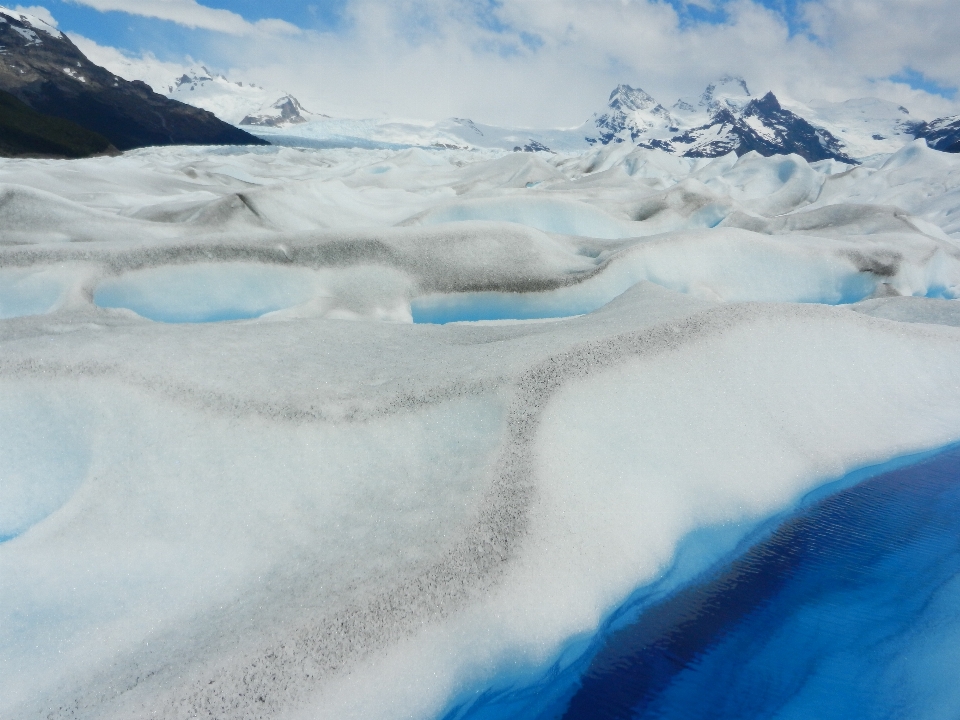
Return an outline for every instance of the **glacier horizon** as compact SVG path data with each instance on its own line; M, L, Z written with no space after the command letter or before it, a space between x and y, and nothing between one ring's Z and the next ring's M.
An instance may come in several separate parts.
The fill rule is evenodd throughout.
M684 541L708 526L736 533L779 515L808 493L854 470L960 441L960 156L932 150L921 140L858 165L752 153L690 159L621 142L565 154L437 149L154 148L80 161L0 160L0 538L0 713L7 717L174 717L435 718L462 697L516 670L547 667L578 638L589 637L639 588L664 579Z
M555 153L580 152L592 146L623 143L689 157L716 157L735 150L739 156L753 150L768 155L798 153L810 161L830 159L853 163L894 152L915 139L927 138L932 148L955 153L960 130L960 116L937 118L929 122L911 115L903 105L868 97L839 102L779 100L772 92L753 95L743 77L726 75L708 85L699 98L680 98L668 109L641 89L620 83L610 94L607 106L578 127L545 129L500 127L454 116L441 121L337 118L305 110L296 98L286 92L263 95L274 99L234 106L233 96L247 91L239 84L202 68L190 70L166 89L168 97L199 106L274 143L296 147L400 149L414 147L506 150Z

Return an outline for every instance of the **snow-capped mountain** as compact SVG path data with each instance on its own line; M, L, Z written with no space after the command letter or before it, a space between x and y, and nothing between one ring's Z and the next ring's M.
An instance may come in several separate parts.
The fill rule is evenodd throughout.
M240 121L241 125L268 127L283 127L288 125L308 122L308 117L312 114L305 110L296 98L291 95L286 95L276 101L266 109L261 109L260 113L248 115Z
M914 139L925 138L932 149L960 153L960 115L925 122L914 116L903 105L875 98L860 98L839 102L816 101L801 103L787 98L782 101L770 91L762 97L754 97L743 77L727 75L707 86L699 98L682 98L668 108L642 89L620 84L611 95L607 108L593 117L583 128L585 141L590 144L629 143L691 157L712 157L733 151L742 154L754 150L761 154L796 153L811 161L830 158L848 162L895 152Z
M671 148L661 143L654 145L690 157L717 157L733 151L740 155L753 151L765 156L780 154L797 154L809 161L833 159L848 163L855 162L844 150L843 144L827 130L816 127L800 116L782 107L774 94L769 91L764 97L748 102L736 115L729 107L721 105L708 123L675 136L670 142Z
M744 79L739 77L726 76L708 86L696 102L682 99L674 104L672 113L645 91L625 85L618 86L611 95L606 112L596 115L586 126L585 141L590 144L604 144L627 142L690 157L715 157L732 152L739 154L756 151L763 155L795 153L811 161L833 158L845 162L852 162L852 158L845 152L843 143L826 129L815 127L802 117L783 107L772 92L758 99L753 97Z
M619 84L610 95L607 110L601 114L596 115L593 124L597 131L596 136L585 138L589 144L608 144L614 141L634 141L639 137L652 130L661 130L665 128L678 129L677 123L667 110L650 95L641 89L636 89L624 84Z
M254 83L234 82L222 75L213 72L202 66L186 69L181 75L166 82L163 87L156 89L171 98L208 110L227 122L237 125L280 127L307 122L315 117L326 117L305 110L298 100L290 94L267 89Z

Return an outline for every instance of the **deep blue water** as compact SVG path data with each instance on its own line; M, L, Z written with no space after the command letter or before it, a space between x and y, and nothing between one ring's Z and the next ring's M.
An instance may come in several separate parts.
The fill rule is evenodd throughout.
M960 718L960 447L954 446L919 461L887 471L850 486L853 475L808 499L800 508L754 534L755 543L657 600L641 593L613 616L596 638L578 643L582 659L557 665L526 688L517 685L474 695L447 713L448 718L676 719L843 718Z

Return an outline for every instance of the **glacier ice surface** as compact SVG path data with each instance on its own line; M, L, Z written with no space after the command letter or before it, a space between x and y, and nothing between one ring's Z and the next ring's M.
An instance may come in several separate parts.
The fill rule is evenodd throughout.
M782 514L815 489L853 470L960 440L960 333L955 305L960 289L960 159L916 144L858 167L754 155L694 161L620 146L552 156L421 149L161 148L81 161L0 160L0 714L4 717L192 717L429 718L505 682L535 682L559 662L573 666L610 613L638 590L675 574L679 547L709 527L732 548L750 529ZM960 667L945 645L919 630L908 670L927 696L945 685L924 666ZM683 577L693 578L719 555L696 555Z

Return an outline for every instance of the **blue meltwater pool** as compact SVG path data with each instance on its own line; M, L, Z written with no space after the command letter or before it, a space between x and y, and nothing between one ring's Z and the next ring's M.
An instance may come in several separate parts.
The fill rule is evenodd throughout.
M728 566L643 613L635 623L612 635L594 658L562 716L566 718L825 718L960 717L960 449L953 449L918 464L892 471L826 498L787 520L769 537Z
M594 642L591 656L580 661L574 678L564 671L534 690L515 688L453 710L447 717L459 718L680 719L754 720L776 718L796 720L908 718L960 718L960 448L955 446L917 462L879 474L855 485L839 482L840 490L803 505L744 552L641 610L628 624L612 621Z

